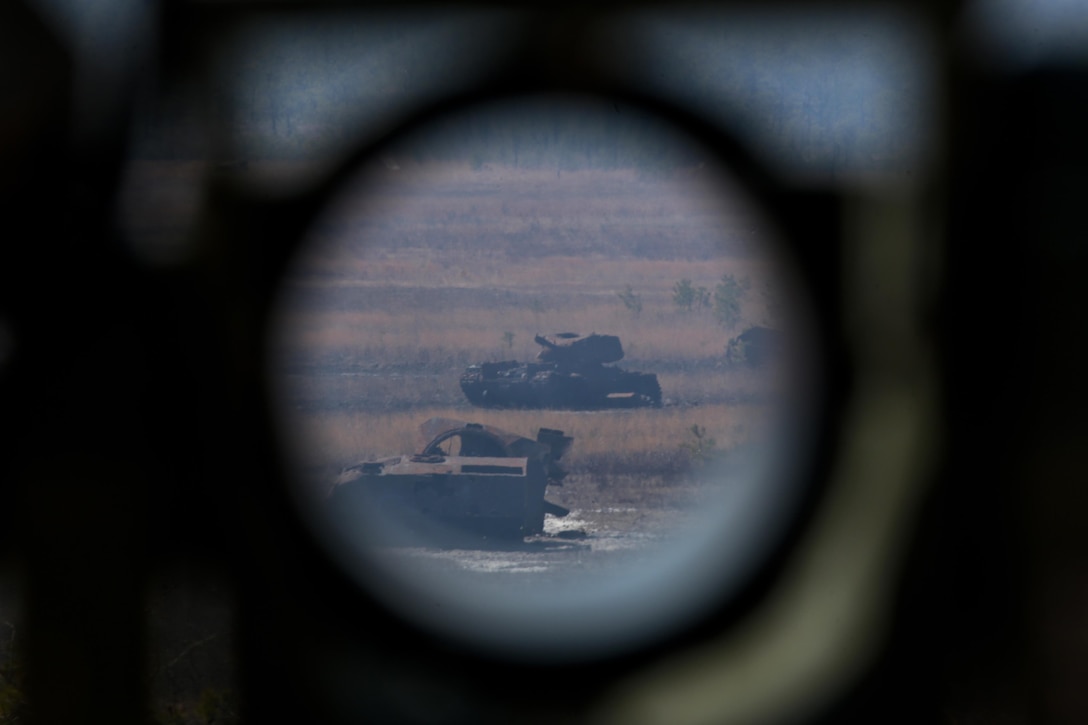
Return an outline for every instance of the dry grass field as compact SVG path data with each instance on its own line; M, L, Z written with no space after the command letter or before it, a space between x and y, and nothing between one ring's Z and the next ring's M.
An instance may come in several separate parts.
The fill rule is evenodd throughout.
M576 440L564 463L578 485L595 491L621 480L627 496L672 482L679 488L697 458L726 454L759 439L779 386L772 372L726 366L723 353L730 335L771 319L763 289L780 285L765 225L722 181L701 171L649 177L629 172L544 172L486 168L473 171L466 166L374 171L348 192L319 220L284 292L274 354L280 397L300 464L319 488L339 467L372 457L420 450L423 444L417 427L433 415L491 424L531 437L540 426L562 429ZM485 410L470 407L458 387L459 374L471 361L532 360L538 351L533 334L561 331L619 334L627 354L619 367L658 374L665 401L663 408L596 412ZM712 291L725 273L751 281L737 329L723 329L708 309L684 310L673 302L673 287L681 278ZM619 293L628 290L639 299L639 310L625 303Z

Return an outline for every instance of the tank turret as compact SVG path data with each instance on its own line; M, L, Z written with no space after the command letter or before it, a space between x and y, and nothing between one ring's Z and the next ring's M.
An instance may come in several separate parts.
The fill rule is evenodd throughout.
M588 335L580 335L576 333L565 332L549 336L536 334L534 341L543 348L537 355L538 360L565 365L607 364L619 361L625 356L618 336L592 333Z

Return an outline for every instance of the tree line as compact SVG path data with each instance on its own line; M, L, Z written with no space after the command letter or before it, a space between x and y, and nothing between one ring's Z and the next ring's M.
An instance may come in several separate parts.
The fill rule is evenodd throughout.
M752 280L746 275L740 277L725 272L712 289L694 283L689 277L676 281L672 288L672 300L675 306L686 313L709 313L724 330L733 331L741 323L743 306L752 291ZM624 289L616 292L617 298L637 318L643 311L642 297L628 284ZM762 291L763 300L771 322L779 313L779 304L773 287L768 282Z

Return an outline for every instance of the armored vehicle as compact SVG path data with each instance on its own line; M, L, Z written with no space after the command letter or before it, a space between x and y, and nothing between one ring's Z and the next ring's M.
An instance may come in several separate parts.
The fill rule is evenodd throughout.
M544 499L547 485L561 485L565 473L557 463L574 440L555 429L539 428L535 441L491 426L443 418L432 418L421 425L421 432L432 440L417 454L398 455L359 463L342 470L329 496L330 504L383 517L405 533L428 539L449 532L501 537L520 537L542 533L546 513L563 517L570 511Z
M726 359L730 364L739 365L747 365L751 367L760 367L773 362L781 356L783 347L782 333L770 328L759 326L753 326L729 340L726 349Z
M623 349L618 336L597 334L583 335L567 332L548 336L536 335L534 341L542 347L536 362L485 362L469 366L460 378L461 389L473 405L492 408L568 409L587 410L611 408L661 406L661 389L655 374L630 372L608 364L624 358Z

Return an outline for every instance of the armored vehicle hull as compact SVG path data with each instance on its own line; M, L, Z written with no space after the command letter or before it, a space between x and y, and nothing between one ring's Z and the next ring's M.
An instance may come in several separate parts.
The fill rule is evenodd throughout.
M430 419L421 428L433 438L419 454L393 456L360 463L342 470L330 496L330 504L384 516L386 523L394 522L405 536L432 540L437 536L457 532L481 536L513 538L542 533L545 514L564 516L569 511L544 499L548 485L560 485L565 474L557 462L573 441L561 432L541 427L535 441L491 427L446 419Z
M726 350L726 360L732 364L760 367L774 362L781 357L784 345L781 332L767 327L755 326L749 328L729 341Z
M536 341L544 348L538 356L539 362L485 362L469 366L460 378L461 389L470 403L479 407L496 408L563 409L587 410L617 408L661 406L661 389L655 374L631 372L606 364L622 358L623 352L617 337L606 335L581 336L574 333L562 333L554 336L536 336Z
M496 408L561 409L587 410L613 408L661 406L661 390L656 375L624 371L616 368L601 366L597 369L565 370L555 364L506 362L486 363L470 366L461 377L460 386L469 402L479 407Z

